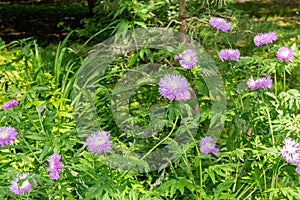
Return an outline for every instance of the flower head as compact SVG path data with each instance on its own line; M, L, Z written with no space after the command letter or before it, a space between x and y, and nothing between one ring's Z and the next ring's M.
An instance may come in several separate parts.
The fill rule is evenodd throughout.
M300 163L300 144L296 141L290 138L285 138L284 142L284 146L283 146L281 151L280 152L281 156L282 154L283 159L290 163L296 163L294 164Z
M234 60L234 61L238 60L238 59L240 56L240 51L237 49L224 49L220 51L219 54L219 58L225 60Z
M285 46L282 46L284 47L280 47L277 51L276 54L277 58L283 61L289 61L293 58L294 54L293 56L293 52L289 47Z
M2 107L3 110L6 110L11 107L17 106L19 103L19 102L15 100L11 100L11 101L4 103Z
M215 28L224 32L228 31L231 27L231 24L228 24L225 19L221 18L210 18L209 23L211 26Z
M162 96L170 100L175 100L173 99L180 100L185 100L190 99L191 95L189 91L188 90L188 82L183 76L179 75L167 75L159 80L159 91Z
M248 79L247 84L248 88L252 90L257 89L262 89L266 90L271 88L272 86L272 80L270 76L267 77L259 78L256 80L255 81L252 77Z
M100 152L103 153L111 149L112 142L109 139L110 135L108 132L104 131L96 131L88 136L86 140L88 150L89 149L92 153L96 153Z
M15 141L17 134L18 134L15 128L8 126L9 127L3 126L5 127L0 128L0 146L8 145L9 144Z
M29 177L29 173L23 173L23 174L15 179L16 180L11 181L10 191L14 193L15 194L19 195L20 194L24 194L24 193L32 188L32 185L29 180L31 180L32 183L33 181L36 187L38 186L35 179L34 180L33 176Z
M62 171L62 165L60 161L61 159L61 155L57 154L52 154L54 155L49 156L47 160L49 165L47 171L48 173L49 171L49 177L53 180L60 178L59 173L60 172Z
M219 150L220 149L216 148L216 143L212 137L211 136L208 136L201 138L199 146L200 146L200 152L204 154L211 154L209 153L215 154L219 152Z
M180 65L184 68L187 69L189 69L193 67L197 64L197 55L195 51L191 49L186 49L186 50L181 53L181 54L173 56L175 61L179 60Z
M269 44L276 40L277 40L277 36L275 32L269 32L267 33L261 33L257 34L254 38L254 42L255 46L261 46L267 44Z
M247 84L248 88L252 90L256 89L256 82L255 81L252 77L248 79Z

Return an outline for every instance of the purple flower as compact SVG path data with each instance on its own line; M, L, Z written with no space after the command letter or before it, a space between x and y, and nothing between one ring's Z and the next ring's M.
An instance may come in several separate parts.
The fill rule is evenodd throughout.
M219 58L225 60L234 60L236 61L240 56L240 51L237 49L224 49L220 51L219 54Z
M257 34L254 38L254 42L255 46L261 46L267 44L269 44L276 40L277 40L277 36L275 32L269 32L267 33L261 33Z
M175 100L173 99L180 100L186 100L190 99L191 95L189 91L188 90L188 82L183 76L179 75L167 75L160 79L159 84L159 91L162 96L170 100Z
M289 61L293 58L294 54L293 56L293 52L289 47L285 46L282 46L284 47L280 47L277 51L276 54L277 58L283 61Z
M23 173L23 174L15 179L16 180L11 181L10 191L14 193L15 194L19 195L20 194L24 194L24 193L32 188L32 186L29 180L31 179L31 181L35 183L35 187L37 187L38 186L35 179L34 180L33 176L29 177L29 173Z
M176 55L174 57L174 61L180 60L179 61L180 64L183 68L188 69L189 69L193 67L197 64L197 55L195 51L191 49L186 49L186 50L181 53L182 54Z
M256 89L256 82L255 81L252 77L248 79L247 84L248 88L252 90Z
M18 134L15 128L8 126L10 127L3 126L5 127L0 128L0 146L8 145L9 144L15 141L17 134Z
M220 149L216 148L216 143L212 137L211 136L208 136L201 138L199 146L200 146L200 152L204 154L208 154L210 153L215 154L219 152L219 150Z
M225 19L221 18L210 18L209 23L211 26L215 28L224 32L228 31L231 27L231 24L228 24Z
M281 156L282 154L283 159L290 163L296 163L294 164L300 163L300 144L296 141L290 138L285 138L284 142L284 146L283 146L281 151L280 152Z
M19 103L19 102L15 100L11 100L11 101L4 103L2 107L3 110L6 110L11 107L17 106Z
M297 167L295 171L299 174L300 174L300 162L299 164L298 162Z
M272 80L270 76L267 77L259 78L256 80L255 81L252 77L248 79L247 84L248 88L252 90L257 89L262 89L266 90L271 88L272 86Z
M61 159L61 155L57 154L52 154L54 155L49 156L47 160L49 165L47 171L48 173L49 171L49 177L53 180L60 178L59 173L60 172L62 171L62 165L60 161Z
M109 139L110 135L108 132L104 131L96 131L88 136L86 140L88 150L89 149L92 153L96 153L100 152L103 153L111 149L112 142Z

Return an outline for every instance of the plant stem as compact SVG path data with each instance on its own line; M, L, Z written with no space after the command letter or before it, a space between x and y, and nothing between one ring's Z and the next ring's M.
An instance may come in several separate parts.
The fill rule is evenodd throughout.
M159 142L144 155L140 160L142 160L146 158L149 154L151 154L154 149L155 149L166 140L170 137L172 133L173 133L176 126L176 124L178 120L178 116L177 116L174 123L172 128L169 134Z
M284 67L283 74L283 92L285 92L286 86L286 72Z
M273 131L271 118L270 115L268 108L266 106L266 110L268 117L269 124L270 128L270 132L272 137L272 145L274 149L275 147L275 143Z

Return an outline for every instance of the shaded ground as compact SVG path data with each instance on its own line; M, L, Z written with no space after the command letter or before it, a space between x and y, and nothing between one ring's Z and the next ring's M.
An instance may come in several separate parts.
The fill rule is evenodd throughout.
M70 28L74 29L80 27L81 25L80 21L87 16L88 10L87 6L82 3L71 3L66 2L56 3L50 1L44 2L31 0L29 1L0 1L0 37L7 43L13 40L33 37L38 40L38 44L47 45L62 40L69 32Z
M39 45L46 45L60 41L69 33L70 29L75 29L83 25L79 22L88 15L88 9L85 0L4 0L0 0L0 37L7 43L14 40L32 37L37 38ZM253 16L259 21L267 20L275 22L279 26L287 28L291 30L300 28L300 0L236 0L242 2L235 5L235 9L243 10L243 13ZM72 35L71 39L75 40L79 39Z

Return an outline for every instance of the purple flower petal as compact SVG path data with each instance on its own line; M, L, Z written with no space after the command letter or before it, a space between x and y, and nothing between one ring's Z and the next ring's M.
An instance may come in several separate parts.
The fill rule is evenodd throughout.
M111 149L112 142L109 139L110 135L108 132L104 131L95 131L97 132L93 133L87 137L86 141L87 145L87 148L93 153L99 153L97 152L103 153Z
M24 193L32 188L32 186L29 180L30 179L34 182L36 187L38 186L35 179L34 180L33 176L29 177L29 173L23 173L23 174L15 179L16 180L11 181L10 186L10 191L17 195L24 194L26 194Z
M283 61L288 61L292 60L293 56L294 56L293 52L289 47L285 46L282 46L284 47L280 47L277 51L276 54L277 58Z
M215 28L224 32L228 31L231 27L231 24L228 24L225 19L221 18L210 18L209 23L211 26Z
M8 108L16 106L20 103L19 102L15 100L12 100L3 104L2 109L5 110L10 109Z
M14 142L18 133L17 132L15 128L8 126L10 127L4 127L0 128L0 146L4 146L10 144Z
M224 49L220 51L219 54L220 59L227 60L234 60L234 61L238 60L238 59L240 56L240 51L237 49Z
M212 137L211 136L208 136L201 138L199 146L200 146L200 152L204 154L211 154L209 153L215 154L219 152L219 150L220 149L216 148L216 143Z
M247 84L248 88L251 90L258 89L262 89L266 90L271 88L272 86L272 79L269 75L268 77L259 78L256 80L255 81L252 77L248 79Z
M47 171L48 173L49 171L49 177L53 180L60 178L59 173L60 172L62 171L62 165L60 161L61 159L61 155L57 154L54 154L50 156L49 157L47 160L49 165Z
M267 44L269 44L276 40L277 40L277 36L275 32L270 32L266 33L260 33L255 36L253 40L254 40L255 47L256 46L261 46Z
M191 49L186 49L186 50L181 53L181 54L173 56L175 61L179 60L180 65L184 68L187 69L189 69L193 67L197 64L197 55L195 51Z
M284 142L284 146L283 146L281 151L280 152L281 156L282 154L283 159L290 163L300 163L300 144L296 141L290 138L285 138Z
M188 83L186 79L183 76L179 75L167 75L159 80L159 91L162 96L170 100L175 100L173 99L180 100L186 100L190 99L191 95L189 91L188 90Z

